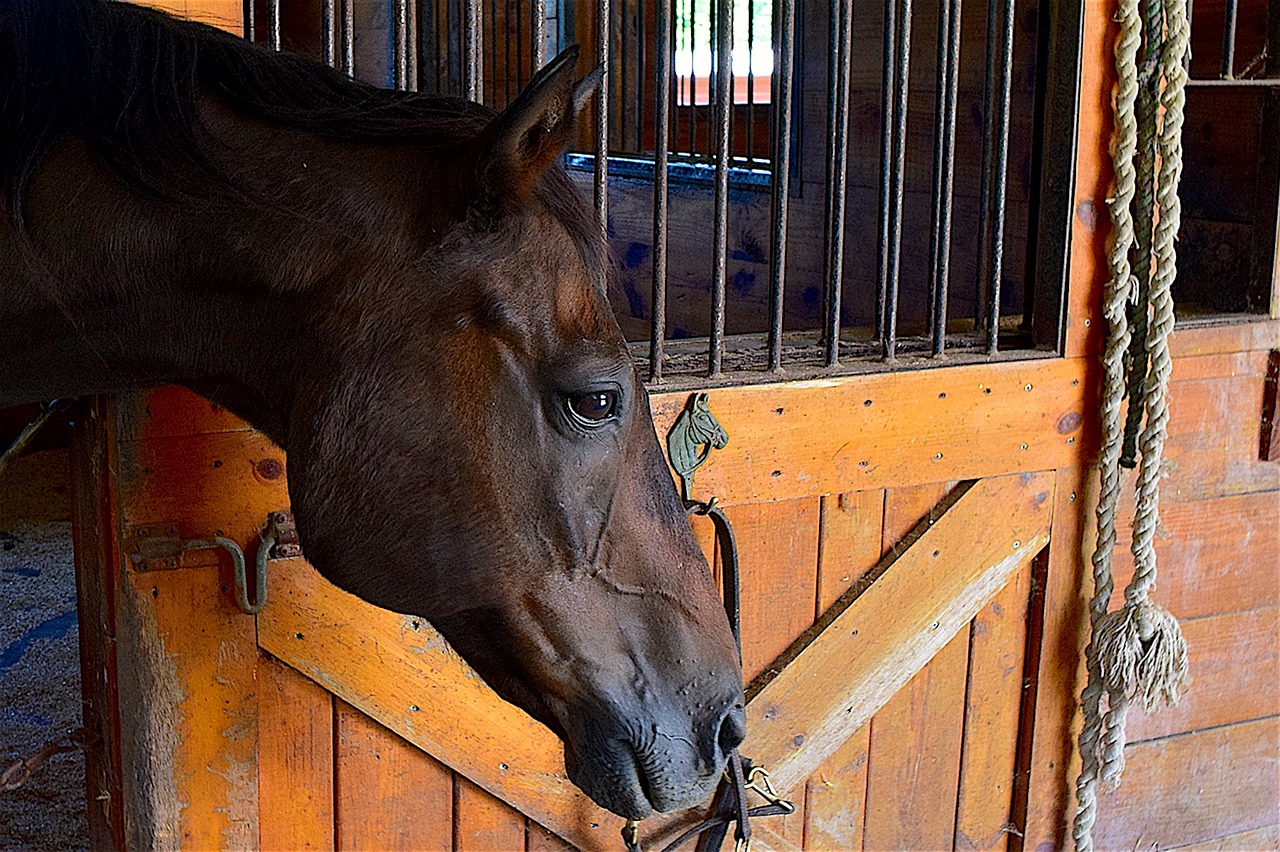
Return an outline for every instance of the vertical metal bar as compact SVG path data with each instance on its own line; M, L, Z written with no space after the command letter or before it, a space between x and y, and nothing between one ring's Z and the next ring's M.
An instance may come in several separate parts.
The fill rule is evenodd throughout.
M769 363L770 371L781 370L783 315L790 171L795 21L795 0L777 0L775 11L779 16L777 51L774 68L775 85L774 124L771 183L772 197Z
M341 0L342 21L341 42L343 61L343 68L349 76L354 76L355 72L354 51L354 0Z
M752 66L754 42L754 10L755 0L746 0L747 14L747 75L746 140L745 155L748 162L754 160L754 75Z
M633 50L630 44L628 18L632 8L626 0L620 0L618 9L619 27L617 42L620 46L618 69L619 108L614 120L616 125L615 136L623 151L635 151L627 132L626 110L636 108L629 97L629 85L631 81L631 62Z
M999 30L1000 12L1011 0L999 4L987 3L986 69L984 87L984 101L980 188L980 206L977 243L976 310L976 330L988 337L992 318L986 309L989 299L989 257L988 244L991 228L991 190L995 137L995 105L998 82L997 42Z
M491 45L489 50L480 52L481 74L488 81L489 89L481 85L479 100L495 107L499 106L497 102L496 82L499 78L498 71L498 58L492 46L497 44L498 17L498 4L501 0L489 0L487 19L482 15L479 25L482 44Z
M322 50L325 62L329 67L334 67L336 63L336 49L334 28L335 22L335 0L324 0L322 11Z
M612 87L612 77L609 66L610 52L609 40L612 10L610 0L596 0L595 45L597 66L603 66L606 70L597 90L595 110L595 123L596 127L593 186L596 215L603 238L607 240L608 236L607 208L608 204L607 191L608 168L607 160L609 137L609 99Z
M986 350L987 354L995 354L998 348L1005 220L1008 154L1010 127L1010 103L1012 83L1013 39L1015 0L1005 0L999 43L998 93L995 99L995 157L991 169L992 199L993 209L989 232L990 248L983 266L987 269Z
M466 99L476 101L480 99L483 83L483 76L479 67L479 55L480 21L479 0L463 0L463 94Z
M933 357L941 357L945 352L954 173L955 131L959 57L961 48L962 8L961 0L949 0L939 8L939 48L938 97L941 101L935 138L935 174L933 204L934 214L931 241L932 268L929 292L931 300L932 350Z
M281 27L280 0L268 0L269 44L272 49L277 51L281 49Z
M1224 18L1223 55L1221 67L1221 79L1234 79L1234 74L1236 39L1238 19L1238 0L1224 0Z
M668 221L669 198L668 193L668 136L670 129L673 54L672 47L672 0L654 0L656 17L655 50L654 196L652 286L649 379L656 382L662 379L665 355Z
M834 367L839 361L843 277L848 144L848 115L850 71L852 0L830 0L831 41L829 46L828 79L828 137L830 144L827 171L826 224L826 248L823 340L825 344L825 365Z
M636 44L637 62L635 74L637 96L633 108L637 149L643 148L644 124L644 102L645 98L644 81L644 72L647 65L647 4L641 0L637 6L637 33Z
M516 27L514 33L514 38L508 33L508 41L515 40L516 50L516 88L517 94L528 77L525 70L524 60L526 43L524 37L524 18L525 0L512 0L516 10Z
M896 54L894 63L893 142L889 167L888 216L888 245L883 251L884 264L883 271L886 313L883 324L883 354L886 361L896 358L896 329L898 306L903 194L908 96L911 23L911 0L898 0L896 27Z
M532 54L533 70L535 73L546 63L546 0L533 0L532 21Z
M719 0L717 19L719 29L716 33L716 129L714 195L712 309L712 324L708 360L708 374L716 377L722 370L727 265L728 173L731 144L730 126L733 106L732 47L733 13L732 0Z
M413 0L408 7L408 88L416 93L421 87L420 63L422 22L420 5L422 0Z
M880 154L879 246L877 284L877 309L874 321L875 340L883 340L885 318L887 314L888 249L891 233L890 219L893 145L893 128L892 111L895 100L895 59L897 48L896 0L884 0L881 119L882 123Z
M256 12L254 0L243 0L242 9L243 27L244 29L243 34L245 39L251 42L256 41Z
M698 155L698 68L693 58L698 50L698 0L689 0L689 100L686 101L687 107L686 115L689 116L689 155ZM711 3L717 0L706 0Z
M393 61L393 86L399 90L407 90L408 83L408 13L406 0L394 0L393 5L392 45Z
M512 87L513 79L511 60L511 50L513 39L511 35L511 22L510 18L511 0L500 0L501 4L503 25L499 36L499 25L496 16L491 23L490 34L495 43L501 36L503 51L503 105L509 104L512 99Z

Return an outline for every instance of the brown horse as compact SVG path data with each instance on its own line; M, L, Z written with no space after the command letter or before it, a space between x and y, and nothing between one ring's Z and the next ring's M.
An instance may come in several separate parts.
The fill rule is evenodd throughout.
M167 383L182 384L244 416L289 452L290 494L306 554L326 578L376 605L428 618L495 689L561 735L570 777L599 804L627 818L692 805L707 796L744 732L740 667L730 630L656 442L647 399L605 298L605 247L557 160L597 77L576 83L576 50L557 56L500 115L472 103L388 92L364 86L300 57L269 52L217 31L127 5L91 0L0 0L0 406Z

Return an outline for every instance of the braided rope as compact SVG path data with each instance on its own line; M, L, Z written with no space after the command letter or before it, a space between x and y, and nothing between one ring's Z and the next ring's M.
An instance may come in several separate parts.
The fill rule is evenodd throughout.
M1181 171L1181 141L1189 36L1186 0L1147 0L1163 9L1163 21L1148 27L1147 39L1160 39L1159 68L1144 69L1164 80L1159 102L1164 113L1157 140L1160 165L1153 210L1139 210L1144 229L1155 219L1154 234L1145 239L1135 231L1133 206L1139 177L1134 164L1140 137L1155 134L1154 124L1140 129L1135 107L1143 80L1136 61L1143 34L1138 0L1118 0L1116 48L1115 131L1112 148L1116 187L1110 206L1113 227L1107 254L1111 277L1105 290L1103 312L1107 323L1101 415L1102 441L1096 547L1091 560L1095 592L1089 603L1091 640L1086 649L1087 682L1082 693L1084 722L1079 738L1082 766L1076 787L1078 803L1071 831L1077 852L1092 852L1099 780L1117 785L1124 765L1125 719L1130 702L1139 697L1147 709L1176 701L1186 681L1186 648L1176 619L1148 599L1156 577L1155 536L1159 523L1158 500L1162 452L1169 416L1167 390L1172 367L1167 338L1175 323L1171 290L1176 271L1174 242L1181 218L1177 192ZM1134 307L1134 323L1149 326L1141 358L1133 358L1133 367L1143 374L1130 383L1144 391L1143 399L1131 399L1130 421L1141 419L1132 406L1145 406L1146 424L1141 434L1133 542L1135 572L1120 610L1107 612L1113 589L1112 554L1117 543L1116 525L1121 487L1120 464L1124 436L1122 405L1125 389L1125 365L1132 331L1126 305L1139 291L1144 295ZM1136 247L1142 254L1136 267L1146 281L1136 281L1129 254ZM1144 123L1157 121L1156 115L1143 115ZM1145 191L1140 207L1151 204Z

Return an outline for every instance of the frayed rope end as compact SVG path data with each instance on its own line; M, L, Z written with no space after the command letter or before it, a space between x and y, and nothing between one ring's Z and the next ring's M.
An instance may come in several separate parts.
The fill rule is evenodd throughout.
M1147 600L1130 602L1099 620L1095 639L1102 682L1108 692L1123 695L1131 700L1140 700L1147 711L1156 710L1161 703L1171 707L1177 704L1188 680L1187 646L1178 622L1167 610Z

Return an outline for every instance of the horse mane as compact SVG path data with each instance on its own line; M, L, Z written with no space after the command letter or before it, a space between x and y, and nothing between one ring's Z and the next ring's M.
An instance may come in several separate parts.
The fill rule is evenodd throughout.
M105 0L0 0L0 137L0 205L21 231L24 190L51 146L67 133L81 137L97 157L141 190L160 195L174 195L180 172L194 168L221 179L203 149L208 143L197 112L201 92L217 95L241 113L317 135L350 140L411 140L426 152L442 151L472 139L497 114L492 109L457 98L433 97L372 87L299 55L270 50L215 28L128 3ZM578 205L565 204L568 180L560 168L549 169L536 194L560 218L579 242L591 228Z

